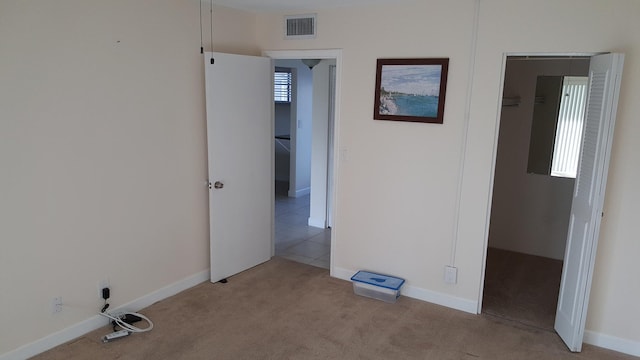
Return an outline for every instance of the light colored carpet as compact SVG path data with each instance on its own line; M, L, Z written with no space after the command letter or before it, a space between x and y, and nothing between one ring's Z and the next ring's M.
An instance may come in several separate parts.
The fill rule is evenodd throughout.
M204 283L140 311L154 320L155 328L148 333L136 334L104 345L99 338L112 330L106 327L37 356L39 360L60 359L438 359L633 359L628 356L586 345L580 354L570 354L556 334L496 318L469 314L401 296L395 305L353 295L351 283L329 277L327 270L278 258L230 278L228 284Z
M525 254L493 248L488 249L483 300L483 313L500 317L543 329L553 331L563 263L559 260Z

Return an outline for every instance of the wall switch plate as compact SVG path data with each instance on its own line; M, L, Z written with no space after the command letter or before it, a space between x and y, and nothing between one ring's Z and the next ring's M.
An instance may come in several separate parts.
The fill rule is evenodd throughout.
M58 313L62 311L62 297L56 297L52 299L51 306L51 313L54 314Z
M346 147L342 147L340 150L340 158L342 162L348 162L349 158L349 155L348 150Z
M456 284L457 282L457 268L452 266L445 266L444 277L444 279L445 283L450 284Z

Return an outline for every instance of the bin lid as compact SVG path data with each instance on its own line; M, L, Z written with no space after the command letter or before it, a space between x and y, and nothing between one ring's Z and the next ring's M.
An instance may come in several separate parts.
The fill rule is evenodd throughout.
M389 276L361 270L351 277L351 280L354 281L373 285L394 290L399 290L405 281L405 280L397 277Z

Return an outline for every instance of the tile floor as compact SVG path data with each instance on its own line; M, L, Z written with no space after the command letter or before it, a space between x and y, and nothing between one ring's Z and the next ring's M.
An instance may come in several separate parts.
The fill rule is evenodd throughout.
M289 197L280 192L276 192L275 199L275 255L295 261L323 268L329 269L330 259L330 242L331 238L330 229L324 229L313 227L307 225L309 214L309 195L296 198Z

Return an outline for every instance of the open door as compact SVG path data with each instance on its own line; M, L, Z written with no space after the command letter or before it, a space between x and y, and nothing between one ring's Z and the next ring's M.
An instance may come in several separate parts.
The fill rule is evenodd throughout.
M207 124L209 193L211 281L215 282L269 260L272 252L273 151L272 104L272 67L270 58L214 53L206 53L204 58L205 64L205 77ZM211 64L212 56L216 61Z
M602 213L610 153L617 106L624 54L605 54L591 57L589 76L589 90L580 161L573 197L564 262L555 322L555 329L572 352L581 351L597 244Z

